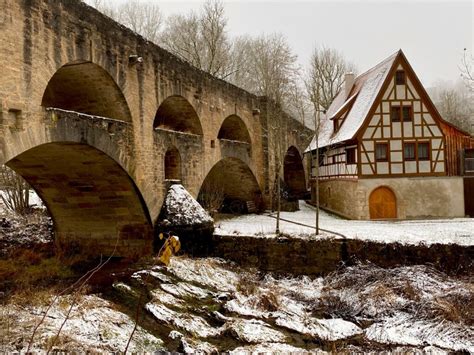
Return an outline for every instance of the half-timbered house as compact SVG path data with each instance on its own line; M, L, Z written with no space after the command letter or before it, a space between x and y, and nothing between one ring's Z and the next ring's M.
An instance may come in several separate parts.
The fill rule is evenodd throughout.
M474 139L442 118L401 50L356 78L353 74L346 74L345 83L322 119L319 132L305 152L311 156L312 197L316 194L314 181L318 176L320 201L321 206L347 217L357 219L417 218L430 217L459 217L474 213L468 209L474 198L474 187L469 192L469 182L466 171L472 163L461 155L470 156L470 148L474 148Z

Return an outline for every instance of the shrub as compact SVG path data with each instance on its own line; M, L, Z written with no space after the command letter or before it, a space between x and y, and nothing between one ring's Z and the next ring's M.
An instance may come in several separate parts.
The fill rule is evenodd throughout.
M6 166L2 166L0 169L0 187L2 191L0 193L1 200L7 209L21 215L25 215L31 212L31 208L29 202L29 197L30 187L26 181L12 170Z

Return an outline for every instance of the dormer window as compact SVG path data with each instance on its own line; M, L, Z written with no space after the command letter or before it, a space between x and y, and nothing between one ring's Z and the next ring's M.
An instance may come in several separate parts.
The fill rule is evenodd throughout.
M333 122L334 133L336 133L338 131L339 127L339 121L338 119L334 119Z
M403 70L399 70L397 71L396 72L396 85L404 85L406 82L405 72Z

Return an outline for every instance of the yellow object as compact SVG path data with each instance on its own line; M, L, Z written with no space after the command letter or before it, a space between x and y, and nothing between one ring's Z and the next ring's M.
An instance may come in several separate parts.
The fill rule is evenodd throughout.
M163 264L168 265L169 265L170 260L171 256L175 254L179 251L181 246L179 238L176 236L170 236L165 242L159 253L158 258ZM162 234L160 234L160 239L162 239Z

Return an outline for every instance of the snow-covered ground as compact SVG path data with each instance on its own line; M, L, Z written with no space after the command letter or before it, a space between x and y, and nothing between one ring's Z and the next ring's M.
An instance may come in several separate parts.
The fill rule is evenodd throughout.
M323 278L312 279L306 276L283 278L260 274L254 270L240 268L229 262L214 258L192 259L185 257L173 257L168 267L156 266L135 273L130 277L114 283L112 291L107 292L111 300L104 300L101 295L79 295L75 303L73 295L61 296L50 310L35 335L32 349L36 351L48 349L64 321L68 318L54 347L55 351L98 352L123 352L134 326L134 317L138 309L142 321L133 336L129 351L175 351L189 353L229 352L233 354L246 354L266 352L287 352L328 354L346 351L361 353L391 349L395 353L426 353L446 354L450 351L474 352L474 332L471 302L474 291L472 282L451 277L425 266L412 266L384 269L371 265L358 265L340 270ZM51 299L38 296L32 299L20 299L20 304L14 301L0 303L0 352L25 351L35 326L39 324ZM67 313L74 302L71 314L67 318Z
M134 327L134 319L115 309L114 304L95 295L88 296L78 296L76 300L71 296L61 296L48 311L48 303L37 305L14 304L7 306L0 307L1 311L0 323L2 330L3 342L0 346L0 353L25 352L28 348L35 327L39 326L30 347L30 351L34 353L45 353L51 347L64 353L84 353L90 351L97 353L109 353L125 348ZM160 339L145 331L142 327L138 326L128 348L133 352L139 352L163 350L163 343ZM69 308L74 304L69 315ZM52 298L47 301L52 303Z
M321 210L320 215L320 228L328 230L342 234L349 238L361 239L382 242L399 242L409 244L417 244L421 243L430 244L439 243L446 244L453 243L461 245L474 245L474 218L435 219L431 220L385 221L366 221L346 220ZM260 215L251 214L229 219L221 220L216 223L216 235L237 235L269 237L274 236L276 220L267 213ZM300 200L300 210L295 212L282 212L280 230L285 234L306 238L314 236L315 212L314 208ZM331 237L330 233L323 232L320 237ZM287 221L300 223L295 224Z

